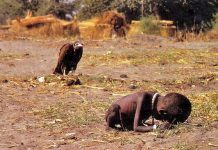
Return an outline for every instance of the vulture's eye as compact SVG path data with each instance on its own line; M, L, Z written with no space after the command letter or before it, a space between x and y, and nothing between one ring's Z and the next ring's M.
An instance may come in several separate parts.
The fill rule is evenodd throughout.
M78 48L76 47L83 47L83 44L81 43L75 43L74 46L74 47Z

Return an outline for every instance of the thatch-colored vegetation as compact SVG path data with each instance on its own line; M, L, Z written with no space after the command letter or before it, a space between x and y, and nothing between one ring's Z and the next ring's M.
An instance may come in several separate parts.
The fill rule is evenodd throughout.
M112 11L107 11L103 13L102 14L100 17L96 17L89 20L83 21L79 24L79 25L81 29L81 37L95 39L105 39L110 38L114 36L119 37L125 37L127 34L130 27L127 24L125 20L125 16L122 15L122 14Z
M15 20L11 20L8 26L9 26L9 30L10 30L18 34L36 35L54 36L73 35L73 36L80 35L79 27L78 25L78 21L76 20L69 22L71 21L67 21L61 20L57 18L52 15L41 16L37 16L33 17L31 12L28 11L27 16L24 18L18 18Z

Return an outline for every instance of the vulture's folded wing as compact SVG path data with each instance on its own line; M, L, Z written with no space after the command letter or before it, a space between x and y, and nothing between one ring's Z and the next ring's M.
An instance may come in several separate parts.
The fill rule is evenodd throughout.
M73 47L71 44L67 43L68 44L64 44L61 48L59 54L58 62L54 72L55 73L53 74L58 73L62 74L61 67L62 64L64 59L65 59L65 55L66 56L68 51L74 48Z

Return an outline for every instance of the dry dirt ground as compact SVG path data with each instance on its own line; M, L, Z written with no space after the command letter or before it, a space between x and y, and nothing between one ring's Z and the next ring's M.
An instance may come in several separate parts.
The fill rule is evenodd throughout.
M67 150L76 149L109 149L113 150L120 149L148 149L152 150L159 149L178 149L182 150L197 149L204 150L208 149L213 150L218 149L218 41L200 42L176 42L172 39L168 39L154 36L137 35L124 39L113 39L93 41L84 40L84 54L79 64L75 74L80 80L82 84L78 85L66 86L66 83L75 76L61 77L51 75L57 61L59 49L65 42L72 42L68 39L32 39L18 38L12 39L7 37L1 36L0 43L0 149L24 150L55 149ZM135 133L131 131L120 132L114 131L105 131L105 125L104 114L110 104L115 100L124 95L143 90L152 90L157 91L162 94L169 92L178 92L186 95L191 100L193 107L192 114L186 123L177 126L173 129L165 132L157 131L146 133ZM41 77L45 77L45 82L40 82L37 80Z

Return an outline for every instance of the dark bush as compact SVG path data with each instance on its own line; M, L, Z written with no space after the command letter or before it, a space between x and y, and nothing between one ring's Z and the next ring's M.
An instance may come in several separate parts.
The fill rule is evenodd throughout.
M66 19L66 14L72 15L72 11L75 10L75 5L72 3L60 3L54 2L52 3L51 3L49 7L46 11L46 14L52 14L61 19Z
M214 19L214 14L217 12L218 8L218 4L217 0L159 0L159 2L157 6L158 11L158 15L159 15L161 19L172 20L174 21L177 26L181 29L184 29L193 31L198 32L202 30L203 31L212 28L212 24Z
M101 13L112 9L112 6L113 0L83 0L80 4L81 9L79 14L79 18L82 19L86 19L91 18L91 17L100 15Z
M123 14L127 17L126 18L127 23L131 23L132 20L139 20L141 17L141 4L139 0L130 0L132 1L126 0L115 0L113 4L113 7L116 8L117 11L120 12L125 13Z

